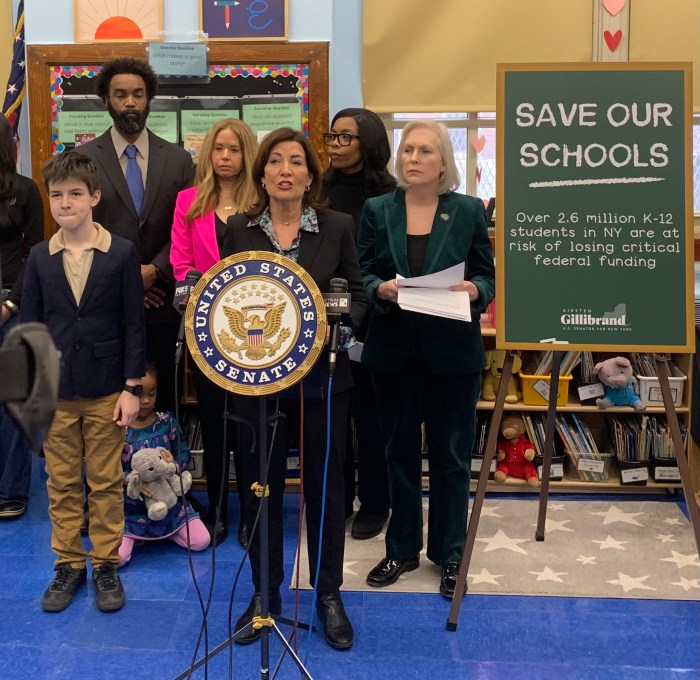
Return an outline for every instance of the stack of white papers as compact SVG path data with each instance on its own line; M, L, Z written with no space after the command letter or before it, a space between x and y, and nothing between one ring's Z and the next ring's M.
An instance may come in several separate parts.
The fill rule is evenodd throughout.
M471 316L469 296L468 291L449 291L449 287L461 284L464 280L464 264L461 263L447 269L424 276L405 278L398 274L396 278L399 289L398 298L398 305L405 310L458 320L471 321Z

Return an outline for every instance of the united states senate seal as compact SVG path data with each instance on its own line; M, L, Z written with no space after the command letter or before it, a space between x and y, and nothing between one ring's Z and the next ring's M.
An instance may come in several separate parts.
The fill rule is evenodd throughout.
M224 259L205 273L195 287L185 312L185 328L187 344L195 363L210 380L229 391L246 395L264 395L281 391L301 380L317 361L325 341L327 323L323 296L310 275L292 260L268 251L247 251Z

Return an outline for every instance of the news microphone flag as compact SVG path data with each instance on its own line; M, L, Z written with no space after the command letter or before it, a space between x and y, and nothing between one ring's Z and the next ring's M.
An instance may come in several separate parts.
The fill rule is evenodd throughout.
M19 120L22 101L24 97L26 88L25 80L26 66L24 33L24 0L20 0L17 12L17 20L14 35L12 64L8 80L2 111L10 123L14 136L17 137Z

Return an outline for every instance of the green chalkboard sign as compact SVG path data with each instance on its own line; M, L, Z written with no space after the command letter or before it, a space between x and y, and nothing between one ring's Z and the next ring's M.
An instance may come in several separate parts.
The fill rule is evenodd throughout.
M496 233L498 347L542 350L542 342L565 342L570 349L693 352L693 225L691 173L691 68L689 64L600 64L506 64L498 66L498 138Z

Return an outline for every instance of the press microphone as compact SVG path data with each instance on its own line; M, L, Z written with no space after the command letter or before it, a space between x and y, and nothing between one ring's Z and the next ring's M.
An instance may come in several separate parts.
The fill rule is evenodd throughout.
M12 328L8 333L0 350L0 374L3 378L0 384L0 404L4 403L7 411L26 436L35 451L39 450L49 430L57 403L60 374L60 355L53 342L47 327L39 323L24 323Z
M184 342L185 322L185 311L189 302L192 291L202 276L201 271L192 269L188 271L184 281L177 282L173 302L174 307L179 311L182 316L177 338L175 353L175 361L176 369L179 365L181 360Z
M183 315L189 301L189 298L196 284L202 276L202 273L197 270L193 269L188 271L184 280L176 282L175 287L175 291L173 301L173 306Z
M340 278L333 278L330 282L330 292L323 296L326 309L327 320L330 327L329 350L329 372L332 377L335 368L340 338L340 322L341 314L350 312L351 295L347 292L348 288L348 284L347 280Z

